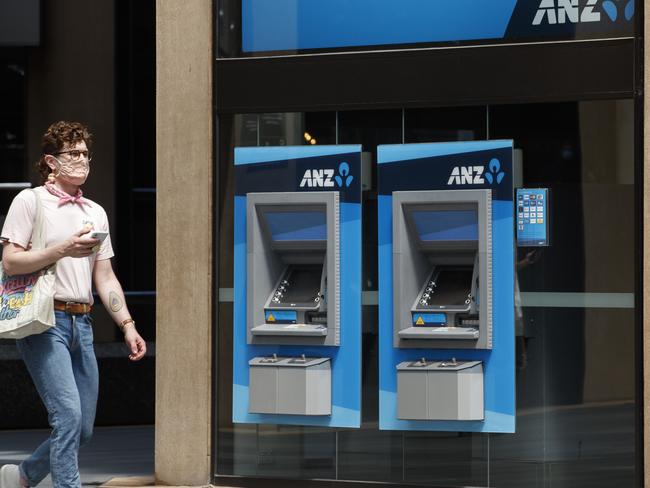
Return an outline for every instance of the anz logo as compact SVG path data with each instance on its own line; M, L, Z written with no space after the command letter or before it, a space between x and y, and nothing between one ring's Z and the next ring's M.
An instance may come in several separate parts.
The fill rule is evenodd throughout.
M583 0L583 6L580 5L580 0L541 0L538 9L532 22L532 25L540 25L545 21L550 25L571 23L569 24L596 22L601 22L601 12L595 9L598 5L600 0ZM631 20L634 14L635 6L635 0L604 0L601 4L601 8L612 22L616 21L619 15L619 6L624 5L623 10L623 15L627 21Z
M447 185L477 185L486 183L484 177L483 179L484 166L457 166L452 169Z
M447 185L481 185L486 183L486 179L490 185L494 183L500 184L506 174L501 169L500 161L493 157L488 166L488 172L485 172L485 166L481 165L467 166L457 166L453 168L449 177Z
M598 22L601 20L600 12L594 12L594 8L599 0L587 0L586 4L581 8L579 4L579 0L541 0L539 7L533 20L532 25L540 25L546 18L547 24L558 24L573 23Z
M329 188L337 186L340 187L349 187L353 181L353 177L350 173L349 163L345 162L341 162L338 168L338 174L335 175L335 170L331 169L307 169L304 174L300 183L300 187L316 188L321 187Z

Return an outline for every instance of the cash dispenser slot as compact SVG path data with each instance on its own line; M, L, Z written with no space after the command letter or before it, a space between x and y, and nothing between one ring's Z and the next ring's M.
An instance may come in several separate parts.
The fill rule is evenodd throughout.
M280 357L275 355L264 357L257 357L249 360L249 413L256 413L300 415L331 415L331 362L329 358L323 357L308 357L304 355L296 357Z
M491 241L488 223L491 209L491 195L489 190L464 190L444 191L417 191L393 192L393 232L394 252L393 257L395 346L402 347L448 348L491 348Z
M338 270L338 192L314 193L248 193L248 217L247 321L249 342L284 344L312 344L337 345L339 339Z

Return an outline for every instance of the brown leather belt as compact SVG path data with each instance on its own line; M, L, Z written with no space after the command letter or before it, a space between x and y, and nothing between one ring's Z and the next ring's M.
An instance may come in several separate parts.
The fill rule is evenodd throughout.
M86 303L60 301L55 299L54 302L54 309L72 314L85 314L91 312L91 305Z

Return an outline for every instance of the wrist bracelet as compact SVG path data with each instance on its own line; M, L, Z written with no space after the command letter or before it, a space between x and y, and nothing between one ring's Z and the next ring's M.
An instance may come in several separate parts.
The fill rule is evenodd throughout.
M132 318L128 318L124 320L118 325L118 326L120 330L121 330L123 334L127 325L132 324L134 328L135 326L135 322Z

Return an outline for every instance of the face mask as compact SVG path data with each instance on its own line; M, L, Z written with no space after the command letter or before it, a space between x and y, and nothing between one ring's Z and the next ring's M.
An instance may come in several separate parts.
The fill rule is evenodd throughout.
M83 158L77 161L62 161L55 157L53 158L58 162L58 167L56 173L57 177L61 177L73 184L80 185L86 181L89 173L89 164L87 160Z

